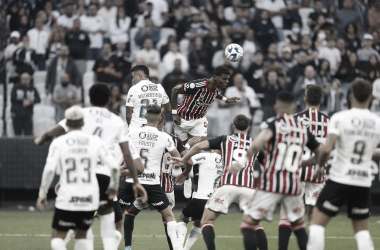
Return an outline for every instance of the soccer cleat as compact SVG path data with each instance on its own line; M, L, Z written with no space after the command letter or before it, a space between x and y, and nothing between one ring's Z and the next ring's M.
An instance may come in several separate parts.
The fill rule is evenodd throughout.
M189 177L185 180L184 185L184 194L185 198L189 199L190 197L191 199L192 193L192 181L190 177Z
M131 246L127 246L126 245L125 250L131 250L132 249Z

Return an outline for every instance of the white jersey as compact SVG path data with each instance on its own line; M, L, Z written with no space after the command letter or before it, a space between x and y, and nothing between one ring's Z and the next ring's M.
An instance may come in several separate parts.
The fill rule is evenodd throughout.
M89 107L83 109L84 115L84 125L81 130L89 134L95 135L101 138L105 146L108 150L112 147L115 142L120 143L128 141L128 135L127 137L128 130L125 122L118 116L108 110L109 109L98 107ZM101 174L105 175L110 176L110 172L108 167L101 162L99 162L97 170L97 174ZM64 119L58 123L67 133L68 129L66 125L66 119Z
M193 192L193 198L198 199L204 199L208 200L210 196L213 192L215 188L217 188L220 184L220 180L223 173L223 167L222 162L221 155L216 153L200 153L195 155L191 158L193 162L193 165L199 164L199 175L197 192Z
M108 148L109 151L113 156L118 164L118 166L120 166L122 165L124 161L124 157L121 149L118 142L116 140L110 148ZM129 149L133 160L138 159L139 157L135 148L133 145L133 143L129 143Z
M372 157L374 150L380 142L380 117L366 109L362 109L352 108L352 109L336 113L331 117L328 129L328 134L334 134L339 136L339 137L335 146L336 150L329 173L329 179L335 182L348 185L366 187L370 187L372 183L371 168Z
M99 187L96 174L97 163L99 159L106 164L110 170L118 167L116 161L104 146L102 140L97 137L79 130L75 130L53 140L50 146L45 168L59 169L60 177L60 187L57 196L55 206L56 208L68 211L90 211L97 210L99 206Z
M145 116L147 109L148 105L152 104L156 104L160 106L169 102L169 98L161 84L157 84L153 83L148 80L143 80L138 83L130 88L128 92L126 104L127 107L133 107L132 117L131 119L130 128L139 128L147 124Z
M170 135L164 132L160 132L157 128L149 126L134 129L132 133L129 134L129 139L134 145L138 154L139 154L141 159L144 166L144 172L138 176L140 184L156 185L160 185L160 181L161 161L165 151L165 149L169 152L177 148L176 147ZM126 182L133 182L133 179L127 179Z

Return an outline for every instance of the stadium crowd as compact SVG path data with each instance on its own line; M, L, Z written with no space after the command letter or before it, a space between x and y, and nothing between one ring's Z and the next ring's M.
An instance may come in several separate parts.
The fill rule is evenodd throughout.
M374 88L372 110L379 110L380 86L380 0L258 0L254 1L236 0L146 0L14 0L2 5L1 21L1 76L5 91L0 92L6 98L1 112L8 127L12 126L14 135L32 135L37 126L48 126L62 119L65 110L75 104L81 103L88 106L88 88L95 83L106 83L112 90L112 99L108 109L125 115L125 97L132 84L131 67L136 64L146 64L149 68L152 82L161 83L169 96L174 86L194 79L211 77L214 68L223 65L230 69L231 79L223 94L227 97L238 96L241 100L238 105L229 106L220 102L215 102L208 113L210 136L220 134L218 122L221 108L234 114L238 111L249 116L256 123L275 115L273 107L277 93L282 90L292 91L300 110L305 108L304 97L306 86L312 84L320 85L324 91L324 102L321 109L330 115L349 106L347 94L351 82L357 77L369 79ZM240 62L232 63L224 58L224 48L231 43L238 43L244 48L244 57ZM53 107L53 121L47 124L33 118L33 108L34 104ZM48 116L43 108L42 116Z

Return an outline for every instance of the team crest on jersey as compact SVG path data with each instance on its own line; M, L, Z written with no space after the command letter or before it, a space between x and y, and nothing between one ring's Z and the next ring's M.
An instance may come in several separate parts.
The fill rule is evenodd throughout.
M148 86L145 85L141 87L141 90L144 92L148 91Z
M216 157L215 160L216 163L219 164L221 163L221 158Z
M146 133L145 132L141 132L139 135L139 136L141 139L145 139L146 137Z
M279 132L283 134L288 134L289 132L289 128L285 123L281 122L279 126Z
M359 128L361 125L361 120L359 118L355 117L356 118L353 118L351 122L352 124L355 128Z
M306 117L302 117L301 119L300 117L300 121L307 129L311 124L310 118Z
M237 142L238 141L238 137L235 135L233 135L229 137L229 140L232 142Z
M67 145L69 145L70 146L75 144L75 139L71 138L68 138L66 141Z

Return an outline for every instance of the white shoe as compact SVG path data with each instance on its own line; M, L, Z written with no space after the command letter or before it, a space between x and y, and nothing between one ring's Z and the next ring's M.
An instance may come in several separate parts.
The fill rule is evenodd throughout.
M189 199L190 197L191 199L192 193L192 181L190 177L189 178L185 180L184 185L184 194L185 198Z

